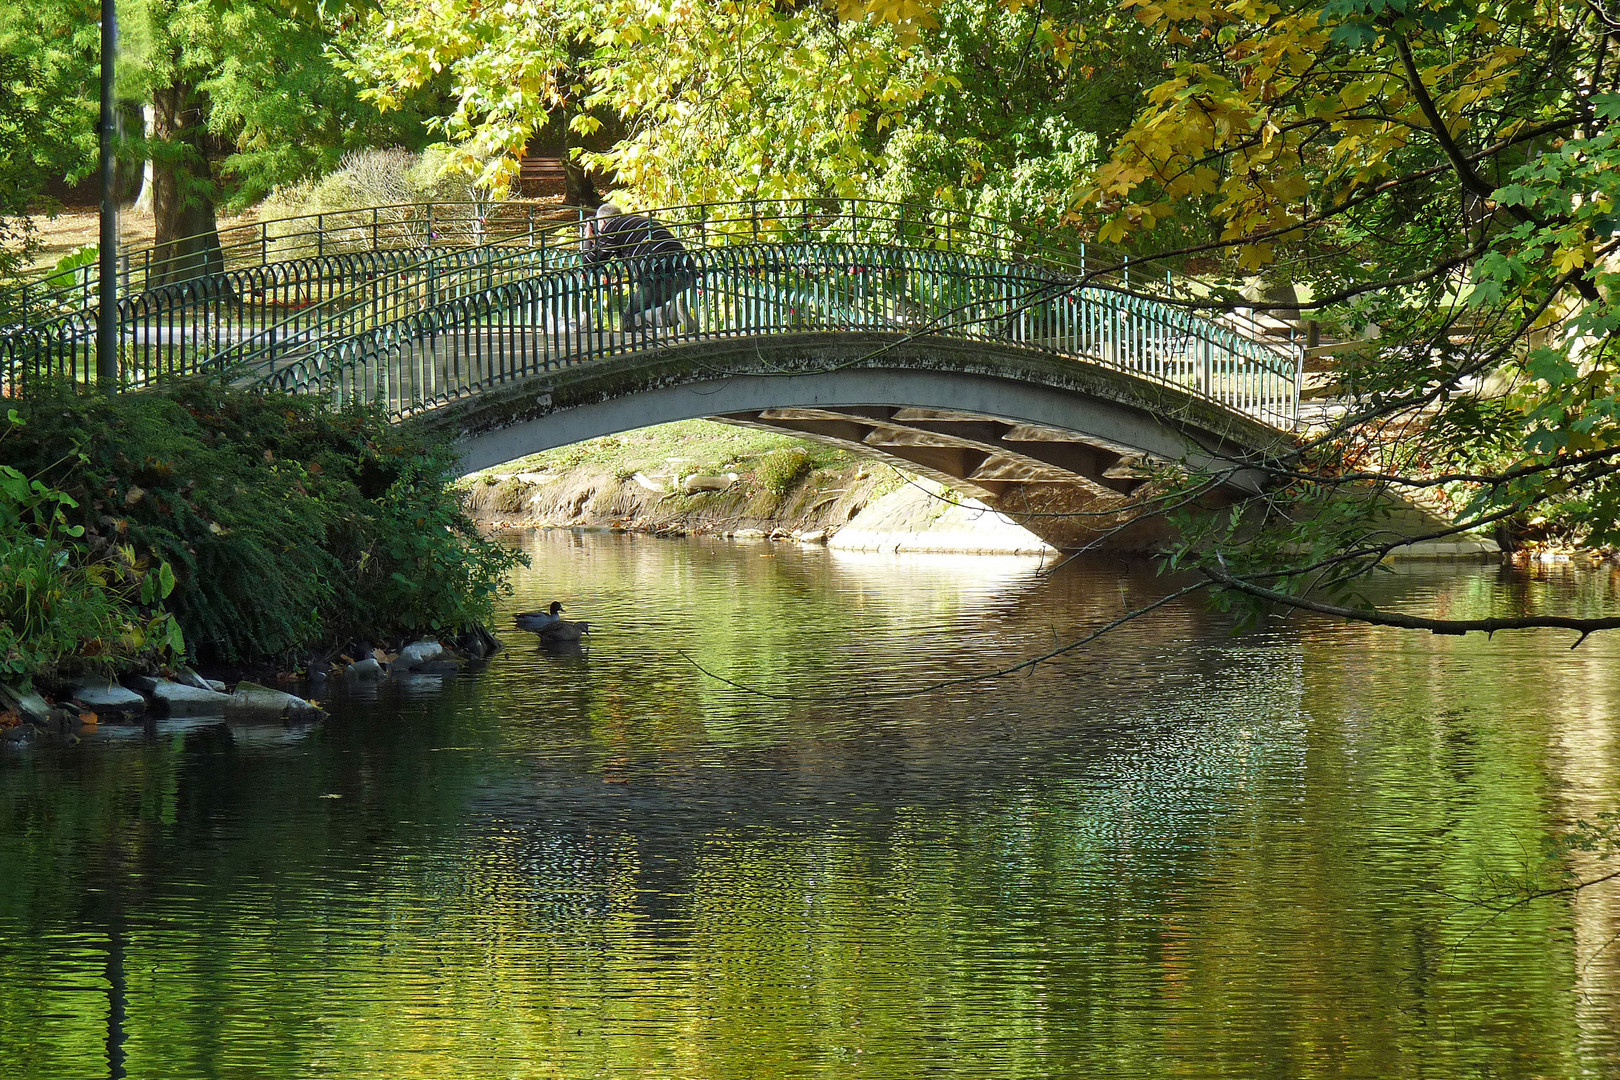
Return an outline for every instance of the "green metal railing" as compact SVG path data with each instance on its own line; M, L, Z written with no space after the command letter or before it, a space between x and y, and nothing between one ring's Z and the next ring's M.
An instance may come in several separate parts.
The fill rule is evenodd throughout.
M172 245L135 247L120 251L117 258L118 290L121 297L206 275L307 258L390 249L421 250L430 248L469 247L522 240L536 230L579 219L579 210L516 200L472 202L411 202L340 211L319 212L230 225L207 237L206 255L199 237L183 238ZM38 268L14 286L0 288L0 314L21 309L66 311L85 308L94 302L98 287L98 265L93 262L68 270Z
M367 229L365 214L308 232L287 228L294 242L238 267L145 287L119 301L124 383L135 387L166 374L229 371L236 380L383 402L398 416L546 370L610 356L717 338L814 332L939 336L1011 344L1101 365L1174 386L1279 427L1291 426L1297 410L1300 351L1292 341L1270 340L1248 327L1189 314L1174 276L1128 263L1122 256L959 211L850 200L772 200L666 208L651 212L680 238L691 255L692 285L656 320L624 329L616 321L626 295L653 268L618 262L587 267L580 251L582 211L482 225L481 243L445 243L415 210ZM0 331L0 379L16 394L35 377L73 377L88 367L94 347L95 310L82 306L37 313Z

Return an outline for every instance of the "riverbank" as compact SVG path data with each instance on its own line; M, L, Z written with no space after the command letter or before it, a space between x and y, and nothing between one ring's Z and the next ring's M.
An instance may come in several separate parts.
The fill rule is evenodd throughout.
M184 664L149 666L150 673L125 671L116 679L103 674L56 682L55 686L23 689L0 682L0 747L20 747L39 741L73 742L101 732L103 726L146 725L156 721L217 721L235 724L311 725L328 718L320 700L335 683L353 688L403 676L433 676L451 678L480 670L504 645L481 624L443 641L434 637L392 642L374 647L368 642L352 642L335 650L313 651L296 672L282 671L273 666L213 670L211 678Z
M468 512L484 528L568 528L634 532L665 536L713 536L822 542L848 550L978 553L1052 552L1037 536L980 503L932 481L854 453L765 431L706 421L687 421L602 438L538 454L462 479ZM1521 546L1500 552L1491 541L1446 541L1416 546L1401 558L1498 558L1511 565L1620 562L1620 551L1582 546L1566 532L1538 521L1514 540Z
M305 670L347 651L357 661L375 645L454 640L488 621L507 573L522 557L480 534L451 485L454 464L450 449L393 424L374 408L332 409L314 397L246 393L195 380L111 398L81 396L74 387L43 385L12 409L0 433L7 462L0 477L0 682L68 702L88 682L166 675L188 665L228 682Z
M977 553L1037 553L1051 550L1039 538L983 505L929 480L848 452L763 431L704 421L689 421L604 438L536 455L463 480L470 514L485 527L588 528L676 536L690 535L795 540L853 550L918 551Z

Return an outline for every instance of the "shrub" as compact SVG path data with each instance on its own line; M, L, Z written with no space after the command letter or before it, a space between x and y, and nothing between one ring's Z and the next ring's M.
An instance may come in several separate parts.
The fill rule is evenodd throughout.
M125 663L181 651L184 643L177 623L155 606L173 589L174 579L167 563L148 569L127 546L111 546L102 557L94 557L82 540L86 529L69 521L68 515L79 508L73 497L8 465L0 465L0 679L26 687L37 679L55 681L94 670L108 672ZM11 409L0 442L15 440L24 419Z
M779 497L784 496L812 470L814 464L808 452L798 446L769 452L762 457L756 469L756 477L765 488Z
M49 388L23 405L30 422L15 456L62 488L77 504L66 512L94 551L127 544L137 559L172 563L177 584L167 604L199 658L210 661L272 660L319 641L456 629L489 616L492 600L516 556L479 535L451 487L454 460L448 448L389 424L381 411L358 407L335 410L315 397L237 392L214 383L192 380L110 399L81 397L66 387ZM57 463L65 447L78 458L72 469Z
M371 247L373 223L396 242L423 247L442 241L476 242L476 217L464 208L447 207L436 215L432 228L416 211L398 204L496 202L508 193L480 187L471 171L480 169L484 164L442 147L432 147L420 153L396 148L356 150L345 155L337 168L322 177L275 190L261 205L258 216L265 221L311 214L326 214L324 250L330 252ZM310 224L299 222L270 228L274 253L281 258L304 253L302 233ZM393 208L372 215L375 207Z

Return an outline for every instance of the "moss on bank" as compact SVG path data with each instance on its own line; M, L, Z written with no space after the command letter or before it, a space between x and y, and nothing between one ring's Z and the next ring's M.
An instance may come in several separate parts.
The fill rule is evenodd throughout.
M872 500L905 484L908 474L843 450L766 431L698 420L658 426L547 451L465 479L474 515L488 524L596 525L659 533L817 532L837 530ZM724 485L721 490L687 490L705 484Z

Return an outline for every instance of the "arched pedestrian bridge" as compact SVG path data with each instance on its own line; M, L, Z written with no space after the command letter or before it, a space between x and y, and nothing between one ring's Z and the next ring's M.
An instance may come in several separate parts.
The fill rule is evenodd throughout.
M653 268L622 260L592 267L581 255L581 219L494 207L451 243L447 211L389 207L319 221L226 244L216 264L183 273L132 258L118 311L125 382L135 387L167 373L222 372L241 382L379 403L400 421L428 425L457 438L469 472L551 447L671 420L708 416L835 442L939 478L1011 513L1062 545L1087 536L1138 486L1156 461L1231 466L1227 487L1236 494L1258 483L1241 460L1287 437L1296 417L1301 350L1246 323L1191 315L1175 277L1128 266L1117 256L966 214L867 202L810 199L654 210L691 253L691 286L656 318L620 326L625 297ZM0 337L0 373L14 394L43 374L76 375L91 365L95 311L72 300L72 284L40 290Z

